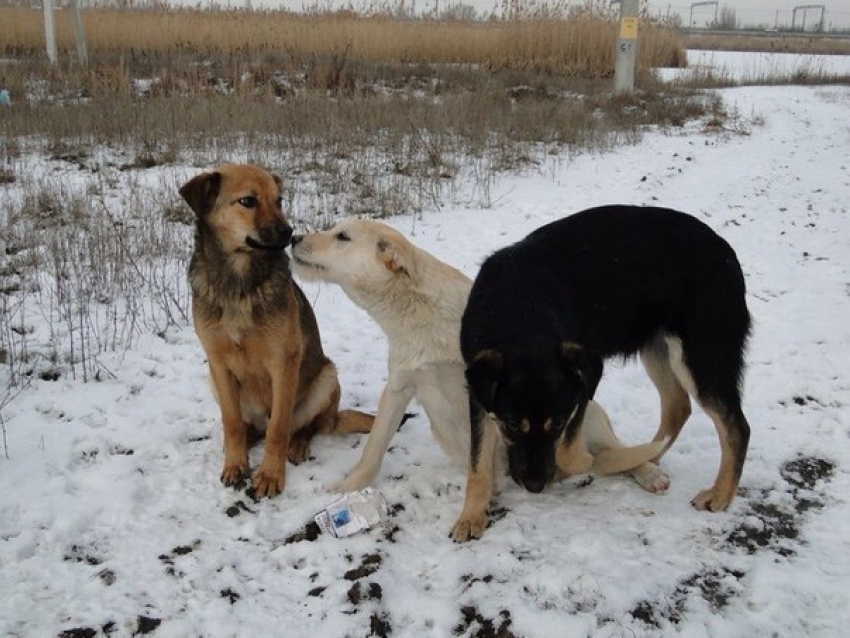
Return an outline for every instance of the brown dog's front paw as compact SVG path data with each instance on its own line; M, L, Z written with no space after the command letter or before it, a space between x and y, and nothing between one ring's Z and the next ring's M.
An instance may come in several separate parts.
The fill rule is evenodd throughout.
M719 494L715 488L700 491L691 501L692 505L698 510L704 511L719 512L725 510L731 502L732 498Z
M254 498L258 499L264 497L273 497L283 491L285 482L283 473L279 472L275 473L260 469L254 478L253 482Z
M237 485L245 478L249 476L248 464L235 463L237 464L225 464L221 474L221 482L226 486L232 486Z
M462 515L453 527L450 536L456 542L465 542L473 539L480 539L486 526L487 518L486 513L471 515Z

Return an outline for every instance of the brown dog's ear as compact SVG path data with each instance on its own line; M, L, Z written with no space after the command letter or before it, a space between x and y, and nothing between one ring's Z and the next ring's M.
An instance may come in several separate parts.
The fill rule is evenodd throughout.
M561 364L567 369L576 373L588 391L588 399L592 399L602 376L603 366L603 358L595 352L588 350L573 342L562 342L560 349Z
M193 178L179 189L179 193L199 217L204 215L210 211L220 191L222 177L219 172L213 172L211 173L202 173Z
M273 179L275 182L280 192L282 192L283 187L281 178L275 174L272 174Z
M378 241L377 248L379 257L387 269L395 273L403 273L413 278L415 274L413 268L413 261L402 246L395 245L389 240L383 238Z
M497 350L490 349L479 352L466 369L466 376L470 391L485 410L489 412L493 412L497 386L500 377L504 369L505 361L504 355Z

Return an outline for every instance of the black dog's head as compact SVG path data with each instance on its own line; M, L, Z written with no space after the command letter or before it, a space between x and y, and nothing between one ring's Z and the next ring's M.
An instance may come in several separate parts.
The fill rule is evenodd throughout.
M548 340L529 348L493 349L480 351L468 366L466 374L470 392L483 409L495 417L508 450L509 470L512 478L530 492L539 493L554 478L557 470L556 451L562 443L570 443L578 431L588 402L593 396L602 374L602 358L574 343L556 343Z

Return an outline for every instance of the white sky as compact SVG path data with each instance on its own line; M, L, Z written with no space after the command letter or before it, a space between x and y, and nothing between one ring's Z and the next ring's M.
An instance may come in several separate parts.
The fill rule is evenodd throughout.
M745 25L765 24L772 26L778 21L779 26L791 24L794 6L825 4L826 15L825 19L826 27L843 25L850 26L850 0L809 0L727 1L719 0L719 7L729 6L735 9L739 22ZM686 0L650 0L648 4L653 11L664 14L669 10L681 14L686 24L690 13L692 2ZM709 6L694 9L694 20L696 26L700 25L699 18L703 21L713 18L714 9ZM806 19L806 23L814 22L819 19L819 11L809 10ZM798 13L798 23L802 18L802 13Z

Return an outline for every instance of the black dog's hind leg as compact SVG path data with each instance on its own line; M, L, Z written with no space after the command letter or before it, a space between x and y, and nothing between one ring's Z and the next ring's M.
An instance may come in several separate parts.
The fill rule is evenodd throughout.
M687 390L677 378L671 365L669 349L663 335L658 335L654 340L640 351L641 361L648 375L657 389L660 400L660 424L652 441L660 441L668 439L667 443L662 452L653 460L656 464L663 455L673 444L691 413L691 404Z
M713 486L698 493L691 502L697 509L717 512L726 509L735 496L745 460L750 433L750 427L742 411L740 389L744 336L736 342L735 334L728 331L715 340L705 339L696 346L681 342L677 339L668 339L673 369L680 381L695 397L700 405L712 420L718 433L721 449L721 463Z
M746 456L750 432L749 425L739 406L735 407L713 405L709 402L705 403L701 402L701 406L711 418L717 430L721 445L721 464L714 485L710 488L699 492L691 502L698 510L721 511L726 509L735 496Z

